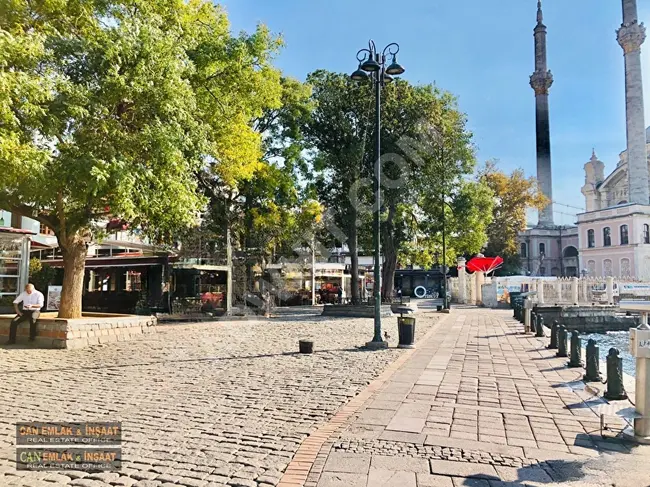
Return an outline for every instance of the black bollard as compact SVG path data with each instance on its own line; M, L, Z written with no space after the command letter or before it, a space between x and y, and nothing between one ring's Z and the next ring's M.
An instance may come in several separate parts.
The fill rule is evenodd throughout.
M623 383L623 372L622 359L619 355L619 350L615 348L610 348L607 358L607 388L604 397L609 400L623 400L628 398Z
M530 315L530 319L529 322L530 328L529 332L533 332L534 333L536 325L537 317L537 313L532 311L531 311Z
M568 357L567 348L567 332L565 326L561 325L558 332L558 350L556 354L557 357Z
M583 378L588 382L600 382L602 379L599 368L600 364L599 357L599 347L594 339L589 339L586 349L586 373Z
M581 340L578 331L574 330L571 335L570 356L570 360L568 366L572 368L582 367L582 361L581 359L582 355Z
M558 336L559 325L557 320L553 320L552 326L551 329L551 337L550 344L546 347L549 349L554 350L558 348Z
M537 317L536 330L536 337L543 337L545 336L544 329L544 320L542 315L538 315Z

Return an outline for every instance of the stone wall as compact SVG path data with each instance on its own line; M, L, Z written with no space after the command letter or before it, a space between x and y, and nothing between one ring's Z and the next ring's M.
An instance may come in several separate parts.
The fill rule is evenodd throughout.
M596 333L604 333L608 331L626 331L640 324L639 317L634 315L628 316L624 313L623 314L617 306L535 306L533 310L544 318L544 324L549 327L552 325L553 320L557 319L559 323L565 325L569 331L576 330L583 334Z
M374 318L374 306L360 305L325 305L323 308L322 316L343 317L361 317ZM388 317L392 316L391 305L381 305L381 316Z
M95 313L86 315L79 319L64 319L56 318L54 313L44 313L37 323L37 336L33 346L39 348L75 349L95 345L120 341L126 341L138 335L155 332L156 318L152 316L120 315L103 314ZM13 316L0 316L0 339L3 343L8 339L10 323ZM18 325L17 336L17 343L31 344L28 340L29 332L29 322L24 322Z

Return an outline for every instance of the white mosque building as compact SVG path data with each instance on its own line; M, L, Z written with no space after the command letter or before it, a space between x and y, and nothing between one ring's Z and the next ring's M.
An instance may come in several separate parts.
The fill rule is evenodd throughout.
M631 277L644 280L650 280L650 208L647 196L643 195L645 203L631 201L630 195L628 151L620 153L620 158L615 169L606 177L604 171L605 165L593 153L590 161L585 164L585 184L581 190L585 198L585 207L587 211L578 215L579 250L581 266L591 276L610 276ZM646 156L646 172L640 176L646 180L646 194L650 192L650 182L648 178L650 159ZM650 143L650 127L646 131L646 154Z

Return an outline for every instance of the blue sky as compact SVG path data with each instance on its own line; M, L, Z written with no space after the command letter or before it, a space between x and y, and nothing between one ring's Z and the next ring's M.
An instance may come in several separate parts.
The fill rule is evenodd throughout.
M371 37L382 47L391 41L401 45L399 61L408 69L404 77L413 83L432 83L455 94L474 134L479 160L499 159L501 168L508 171L521 166L529 176L535 174L534 94L528 83L534 67L532 30L536 21L536 0L465 0L458 2L443 0L364 0L222 0L231 20L233 31L252 30L260 21L283 36L286 45L275 63L287 74L303 80L310 71L321 68L349 73L356 68L355 54ZM580 189L584 182L583 165L589 160L593 146L609 173L615 166L620 152L626 148L623 54L616 41L615 30L621 25L621 0L543 0L545 23L548 28L548 60L555 79L550 96L551 129L554 197L556 202L581 208L585 205ZM646 116L646 125L650 125L650 103L648 87L650 80L650 43L649 39L644 46L643 56ZM556 205L555 223L570 224L576 218L559 212L574 214L580 210ZM639 16L648 24L650 20L650 3L639 0Z

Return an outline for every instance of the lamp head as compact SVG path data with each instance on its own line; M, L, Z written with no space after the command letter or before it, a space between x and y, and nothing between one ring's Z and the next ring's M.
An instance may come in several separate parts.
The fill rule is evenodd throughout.
M351 75L352 80L361 82L367 80L369 76L363 69L362 71L361 64Z
M360 66L360 68L364 71L372 73L374 72L378 72L381 68L380 64L371 56L369 56L369 58L362 62Z
M405 72L405 68L397 62L397 56L395 53L393 56L392 62L388 67L386 70L386 73L393 76L402 74Z

